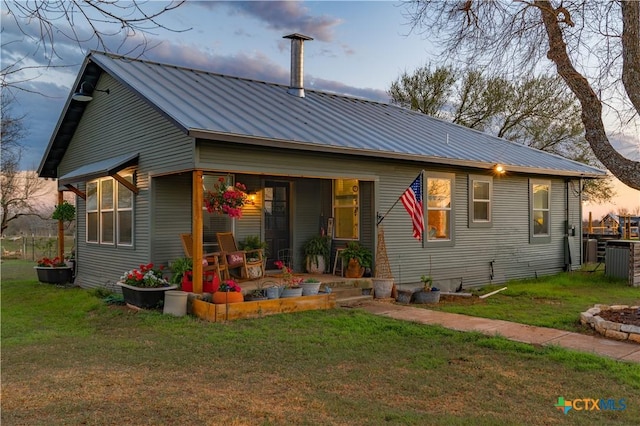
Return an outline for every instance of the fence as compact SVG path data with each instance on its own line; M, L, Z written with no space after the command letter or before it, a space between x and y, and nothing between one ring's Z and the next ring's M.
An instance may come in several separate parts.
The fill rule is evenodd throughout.
M13 237L2 237L2 259L18 259L35 261L43 257L47 257L51 258L57 256L58 244L58 237L27 236L17 236ZM65 256L69 256L75 244L75 240L73 236L65 236Z

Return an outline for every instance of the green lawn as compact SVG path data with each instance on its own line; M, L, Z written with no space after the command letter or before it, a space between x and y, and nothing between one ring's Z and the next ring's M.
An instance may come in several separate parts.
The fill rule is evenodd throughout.
M176 318L155 312L135 312L121 306L108 306L88 291L37 283L31 266L3 261L1 290L2 425L108 425L379 425L503 425L589 425L594 424L635 425L640 417L640 366L550 347L536 347L474 333L461 333L372 315L354 308L279 315L227 323L208 323L189 317ZM554 407L559 397L571 400L584 398L625 400L626 410L572 411L565 415Z
M484 299L474 298L470 299L448 298L437 305L421 305L431 309L482 317L499 319L534 325L588 333L591 329L579 324L579 314L596 304L609 304L640 305L640 289L629 286L625 280L607 277L600 271L595 273L583 272L572 272L532 279L509 282L503 285L484 287L473 295L485 294L506 286L506 290Z

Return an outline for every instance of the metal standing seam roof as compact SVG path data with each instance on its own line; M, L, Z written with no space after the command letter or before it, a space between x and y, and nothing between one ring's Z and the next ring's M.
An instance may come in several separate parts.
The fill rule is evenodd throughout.
M283 146L312 150L340 152L386 158L395 158L485 168L490 168L497 163L505 165L508 170L554 175L597 177L606 176L605 171L555 155L393 105L314 90L305 89L305 98L300 98L287 93L288 86L263 82L96 52L91 52L87 63L93 62L120 82L138 94L188 134L202 138L219 139L226 137L242 138L250 142L281 142Z

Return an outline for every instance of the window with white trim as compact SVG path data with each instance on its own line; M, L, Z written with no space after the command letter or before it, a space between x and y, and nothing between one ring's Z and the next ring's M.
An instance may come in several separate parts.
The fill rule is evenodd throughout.
M86 242L108 245L133 246L133 226L134 220L133 215L134 193L111 177L94 180L87 183L86 192L87 197L86 202ZM128 175L123 178L133 184L133 175Z
M334 222L334 239L359 240L359 181L356 179L336 179L333 183L333 200Z
M426 243L436 243L441 244L445 242L453 243L453 202L454 196L455 178L453 174L437 173L425 172L425 193L427 218L426 229Z
M529 183L530 207L530 242L534 243L539 242L541 243L550 242L550 228L551 198L551 182L547 180L537 180L531 179Z
M492 227L492 222L493 179L491 176L469 175L469 228Z

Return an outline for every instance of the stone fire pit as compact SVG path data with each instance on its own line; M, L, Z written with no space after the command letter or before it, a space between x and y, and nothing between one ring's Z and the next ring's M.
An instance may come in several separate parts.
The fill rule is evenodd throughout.
M580 320L582 324L588 324L599 333L609 338L619 340L629 340L640 344L640 306L616 305L609 306L609 305L596 304L596 305L580 315Z

